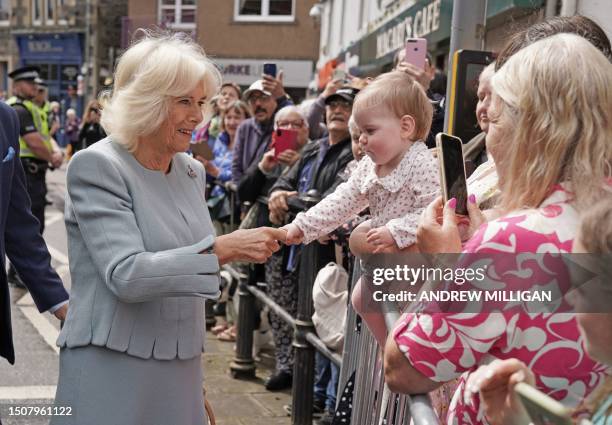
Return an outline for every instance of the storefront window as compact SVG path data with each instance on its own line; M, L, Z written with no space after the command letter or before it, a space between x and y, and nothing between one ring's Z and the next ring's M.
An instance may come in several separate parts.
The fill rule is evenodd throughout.
M57 0L57 16L58 24L61 25L67 25L68 21L68 16L66 8L66 0Z
M55 14L55 0L46 0L46 13L45 18L47 25L52 25L54 24Z
M182 29L195 29L196 5L196 0L159 0L159 23L162 27Z
M41 25L42 21L42 0L31 0L31 8L32 24L35 25Z
M294 21L295 4L295 0L235 0L235 10L234 19L237 21L273 21L290 22Z
M0 0L0 25L5 26L9 25L10 22L11 10L10 0Z

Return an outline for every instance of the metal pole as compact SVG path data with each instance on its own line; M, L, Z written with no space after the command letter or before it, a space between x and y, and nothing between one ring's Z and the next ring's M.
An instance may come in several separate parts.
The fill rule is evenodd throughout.
M484 24L486 21L486 6L487 0L453 0L453 8L449 56L449 70L453 70L453 57L455 52L463 49L474 50L478 50L482 49L482 41L484 38ZM450 108L446 108L445 113L444 127L447 131L450 112ZM453 91L452 79L449 75L447 86L447 96Z
M84 75L84 83L83 81L84 89L82 95L86 102L90 97L90 88L92 68L91 63L91 57L92 53L91 44L91 5L92 7L91 0L86 0L85 5L86 10L85 11L85 61L86 75Z
M98 0L94 0L92 10L90 13L90 20L94 23L91 27L93 33L91 36L92 46L90 51L92 51L92 67L90 79L91 87L91 94L93 98L98 98L99 82L99 43L99 9Z
M306 338L307 332L316 332L311 319L314 311L312 296L312 287L317 269L317 262L318 246L315 242L303 247L300 257L297 314L293 345L295 349L292 394L292 425L312 425L312 415L314 380L315 350Z
M418 424L427 425L438 425L440 421L435 412L432 408L430 399L428 395L413 395L408 398L408 402L410 407L410 412L416 423L418 417Z
M215 325L216 321L216 319L214 311L214 307L216 303L215 301L211 300L206 300L205 303L205 323L207 330L211 328Z
M552 17L556 15L557 13L558 0L546 0L545 16L547 19Z
M239 298L239 309L237 323L237 331L236 354L233 361L229 364L232 377L236 379L249 379L255 377L256 367L252 354L254 324L253 319L255 316L255 299L251 292L247 288L248 280L241 280L239 284L238 294Z

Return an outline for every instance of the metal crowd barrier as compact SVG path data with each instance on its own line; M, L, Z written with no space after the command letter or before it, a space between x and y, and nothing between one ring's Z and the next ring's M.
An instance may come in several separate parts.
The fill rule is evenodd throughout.
M229 200L230 204L234 209L237 204L237 187L234 182L230 181L224 183L215 179L212 183L212 186L218 185L225 188L226 192L229 196ZM208 329L215 325L216 321L215 314L213 308L215 302L211 300L206 300L205 319L206 325ZM232 231L236 229L235 216L233 209L230 218L230 227Z
M412 422L416 425L438 425L440 421L432 407L429 395L404 395L391 393L384 382L383 359L382 351L378 346L375 339L363 323L349 303L343 354L343 365L340 373L338 399L343 396L343 391L353 376L353 392L351 425L408 425ZM385 320L388 330L392 329L400 315L393 304L384 304ZM353 284L359 279L360 275L359 261L356 261L352 275Z
M328 349L317 336L312 320L313 313L312 286L317 272L323 265L317 264L317 244L310 244L303 247L300 260L297 315L295 319L258 287L266 283L254 282L231 266L223 266L239 283L238 291L239 301L236 353L230 365L231 374L236 379L251 379L255 377L256 365L252 355L253 343L254 319L256 312L256 300L267 306L283 320L293 326L295 350L292 393L292 425L312 425L312 415L315 360L315 349L341 368L338 387L337 404L341 401L346 384L353 378L353 398L351 420L351 425L409 425L412 418L414 425L438 425L439 421L427 395L408 396L391 393L384 383L383 362L382 352L365 325L361 326L359 318L349 302L344 345L342 356ZM386 316L387 328L391 328L399 316L398 311L388 311ZM353 285L359 277L360 269L357 264L352 273Z

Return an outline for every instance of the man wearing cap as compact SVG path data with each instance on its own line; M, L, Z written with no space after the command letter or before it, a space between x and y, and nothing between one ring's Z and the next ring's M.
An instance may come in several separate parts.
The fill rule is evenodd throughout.
M68 296L59 277L50 264L50 256L44 241L40 233L39 224L30 211L30 201L26 191L26 182L19 155L18 139L21 126L15 111L0 101L0 157L2 161L0 172L0 257L4 259L6 255L19 271L39 310L52 312L61 321L66 317ZM0 357L5 357L12 365L15 360L11 327L9 290L6 274L0 270Z
M15 70L8 75L13 81L14 96L7 101L17 112L20 123L19 141L20 145L20 158L26 174L27 187L32 203L32 213L39 220L41 235L44 229L44 213L46 202L46 171L50 163L55 168L61 166L63 157L60 150L55 150L48 131L48 121L43 119L36 106L32 101L36 97L38 87L35 80L39 78L37 67L27 66Z
M50 104L48 101L48 87L46 82L40 78L36 78L35 82L37 85L37 95L31 100L40 116L41 122L41 133L45 139L49 139L52 145L53 152L59 152L63 157L64 155L53 136L59 127L59 122L52 122L50 115L51 111L50 108Z
M349 86L339 89L324 99L328 135L316 141L308 144L303 148L301 159L286 173L281 175L268 193L268 208L275 221L284 221L288 212L287 199L298 194L305 194L314 189L322 197L332 192L342 181L341 173L353 157L348 122L352 112L352 105L358 90ZM300 246L291 246L282 273L281 279L285 293L291 293L297 300ZM267 390L280 390L290 387L292 383L292 369L293 359L289 359L269 377L265 384ZM317 244L317 270L326 264L335 261L335 253L334 244ZM320 407L326 403L324 375L316 375L322 379L315 382L315 403ZM292 330L290 326L276 332L286 332L286 339L291 340ZM329 399L327 407L332 408L333 400ZM320 365L324 362L321 358Z
M253 117L246 120L237 129L232 168L232 180L238 185L241 178L250 165L259 161L269 146L273 128L274 116L277 110L293 103L285 92L282 82L282 70L277 78L264 74L262 79L255 81L243 95L244 100L249 104L253 113Z
M60 167L63 157L60 149L55 149L50 137L48 129L48 122L42 119L37 107L32 101L37 94L37 87L36 80L40 78L37 67L27 66L12 71L9 76L13 81L14 96L6 101L17 113L20 125L19 130L19 156L26 175L26 188L31 200L31 212L39 220L39 231L42 236L44 228L44 212L46 204L46 172L50 162L55 167ZM20 281L12 265L9 269L9 280L20 285Z

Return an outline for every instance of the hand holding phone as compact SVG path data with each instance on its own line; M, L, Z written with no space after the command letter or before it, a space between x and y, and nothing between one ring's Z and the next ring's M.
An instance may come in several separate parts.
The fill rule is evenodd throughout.
M264 63L263 68L263 73L272 77L276 78L277 76L277 65L274 63Z
M436 144L438 151L439 168L443 195L445 204L451 198L457 199L456 209L456 213L460 215L468 215L467 206L467 186L465 168L463 157L462 142L459 138L443 133L438 133L436 137Z
M332 80L335 81L346 81L347 79L347 75L346 71L339 69L335 69L332 75Z
M287 150L297 150L297 138L298 134L295 130L283 129L278 129L273 132L272 137L271 147L274 148L275 153L274 155L275 159L278 159L278 156L283 152Z
M202 142L200 143L194 143L190 144L191 151L194 156L198 155L209 161L214 159L214 154L212 150L206 142Z

